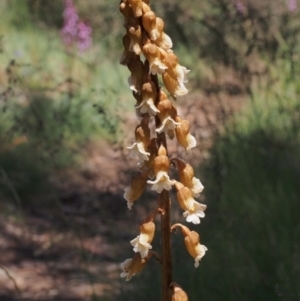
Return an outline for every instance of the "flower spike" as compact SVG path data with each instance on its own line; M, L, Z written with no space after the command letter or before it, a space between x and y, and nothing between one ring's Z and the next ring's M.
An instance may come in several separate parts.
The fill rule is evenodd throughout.
M130 74L128 81L129 86L136 101L135 110L137 117L141 120L139 125L135 128L135 141L129 148L131 157L139 157L138 167L141 172L132 178L129 186L125 188L124 197L127 201L127 205L130 210L135 202L141 197L148 183L152 189L158 193L157 209L150 214L140 223L138 235L130 241L134 253L133 257L126 260L121 264L122 272L120 276L125 277L126 281L143 269L149 259L154 255L162 266L162 301L188 301L188 296L178 284L172 280L172 250L170 224L171 214L171 200L169 190L175 185L178 203L183 210L183 215L188 223L198 224L205 215L206 206L194 200L204 189L199 179L195 178L192 166L177 158L170 160L167 150L168 146L167 139L177 138L177 142L188 152L197 145L195 137L191 135L189 122L178 116L176 104L171 100L188 92L186 86L188 69L180 64L178 58L172 49L173 45L171 38L164 31L164 20L158 17L150 6L150 0L121 0L119 8L124 17L124 26L127 32L123 37L123 52L119 63L128 67ZM181 228L188 253L194 258L196 268L207 250L205 246L201 245L199 235L182 224L174 224L171 229ZM159 214L161 222L162 243L161 254L152 250L152 245L156 228L154 217ZM177 168L179 182L170 178L170 169L171 165ZM160 75L165 88L160 87ZM164 90L168 92L169 99Z

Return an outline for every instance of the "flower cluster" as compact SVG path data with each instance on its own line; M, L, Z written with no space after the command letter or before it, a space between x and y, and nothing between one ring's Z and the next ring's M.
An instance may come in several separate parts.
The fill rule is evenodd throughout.
M91 32L92 34L92 28L84 21L80 20L75 7L72 0L65 0L65 8L63 13L64 23L63 27L61 31L63 42L67 46L71 46L77 43L77 46L80 51L84 51L90 47L92 43Z
M180 227L184 236L184 241L188 252L195 260L195 267L198 267L200 259L204 256L207 248L200 244L199 234L180 224L176 224L171 227L169 213L170 205L168 191L174 188L177 193L177 200L183 211L183 216L188 223L198 224L205 215L206 205L200 203L196 200L204 188L199 179L195 177L193 167L179 158L170 159L168 155L166 136L170 139L176 138L177 142L188 152L196 146L196 141L190 132L190 123L178 115L175 101L178 96L185 95L188 91L185 85L189 70L181 65L177 57L172 50L172 40L164 31L164 21L151 10L149 0L121 0L120 11L124 17L124 26L127 32L122 38L124 49L119 62L128 67L130 74L128 81L129 86L136 100L135 109L140 122L135 129L135 142L128 147L131 156L138 159L139 173L132 177L130 185L125 188L124 197L130 210L146 189L147 184L151 184L150 188L158 193L158 207L141 222L138 236L130 241L135 253L132 258L125 260L121 265L123 271L120 275L128 280L143 268L154 254L162 263L163 267L167 267L166 259L170 254L165 253L167 248L163 247L164 252L160 255L152 249L155 231L155 218L159 213L166 232L162 235L162 242L164 246L164 240L169 238L172 229ZM169 277L167 281L166 291L173 291L173 300L188 300L184 291ZM173 166L177 172L177 179L171 179L169 173ZM158 76L162 77L166 91L159 87ZM166 301L171 300L166 292Z

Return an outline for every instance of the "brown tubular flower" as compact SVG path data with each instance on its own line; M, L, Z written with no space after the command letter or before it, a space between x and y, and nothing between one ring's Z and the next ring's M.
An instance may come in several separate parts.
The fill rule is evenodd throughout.
M144 42L142 49L144 55L149 62L149 74L152 73L150 74L156 75L157 73L162 74L163 74L168 67L162 62L164 59L166 52L162 49L160 48L156 45L152 43L149 39L145 39Z
M172 46L172 41L170 37L164 33L164 23L162 19L157 17L156 16L154 12L150 10L151 11L149 11L143 15L142 19L143 25L151 41L155 42L156 45L165 50L169 50L173 45Z
M137 105L135 107L138 111L138 115L142 115L147 113L150 117L156 115L159 111L155 105L155 103L154 105L156 99L157 93L155 85L152 81L147 81L149 82L144 83L141 90L142 94L142 98L141 102Z
M189 188L192 192L194 197L198 197L204 188L205 187L201 184L200 180L194 177L194 171L191 165L187 164L181 160L177 158L173 160L176 161L177 165L178 173L179 173L180 181L183 185Z
M178 96L181 96L187 94L188 92L184 84L188 81L186 77L187 73L191 70L187 70L184 66L179 65L177 56L172 52L168 52L165 56L162 62L167 68L165 72L164 72L162 76L164 84L171 95L175 98Z
M150 153L145 151L150 143L150 130L148 125L149 123L149 117L145 115L141 121L140 125L137 126L135 132L135 137L136 141L132 146L128 147L127 148L131 150L131 156L134 157L138 156L141 161L148 161Z
M160 96L159 101L157 105L157 109L159 110L158 117L161 123L159 127L157 127L156 132L159 133L164 132L168 135L170 139L174 139L174 133L176 126L180 125L180 123L175 122L175 119L177 115L177 110L170 100L168 99L166 94L161 90L160 92Z
M190 231L190 229L184 225L180 224L176 223L178 224L174 224L171 228L173 231L176 227L180 227L184 236L185 242L186 247L189 253L195 260L195 265L196 269L199 265L199 262L204 255L207 250L205 246L200 244L200 237L198 233L194 231Z
M177 191L177 198L180 206L184 211L183 216L186 217L186 221L188 222L192 222L194 224L199 224L200 222L200 218L201 218L205 217L204 210L205 212L207 206L203 204L199 203L194 200L192 192L189 188L184 186L181 182L175 182L175 187Z
M180 145L181 145L188 151L196 146L196 141L195 137L190 134L190 125L188 121L187 120L183 120L178 116L176 116L175 121L181 124L177 126L176 125L175 131L177 139Z
M139 235L134 239L130 242L133 247L134 252L140 252L141 256L141 258L145 258L148 254L149 253L149 249L152 249L151 243L153 240L155 232L155 224L153 220L156 213L156 212L152 213L141 223L140 228L140 235Z
M155 14L153 11L149 11L143 15L142 19L143 25L149 37L152 41L156 41L160 37L162 33L162 29L158 27L157 28L156 19L157 19Z
M132 178L130 186L125 188L124 191L124 197L127 201L127 205L129 210L131 210L134 203L134 202L140 198L144 191L147 183L148 175L148 171L145 171L140 174Z
M172 297L172 301L188 301L188 297L184 290L177 284L178 283L173 282L170 284L170 288L172 288L173 293Z
M160 18L157 17L156 20L156 26L157 30L161 32L160 36L155 40L155 44L161 48L167 51L173 47L173 44L171 39L168 35L164 33L164 21Z
M148 180L147 183L152 184L153 184L152 188L150 189L155 190L159 193L161 193L164 189L167 190L171 190L173 183L174 185L174 181L170 179L168 174L170 166L170 161L167 155L166 154L166 149L161 145L158 151L158 156L154 159L153 166L153 170L156 177L157 178L153 181Z

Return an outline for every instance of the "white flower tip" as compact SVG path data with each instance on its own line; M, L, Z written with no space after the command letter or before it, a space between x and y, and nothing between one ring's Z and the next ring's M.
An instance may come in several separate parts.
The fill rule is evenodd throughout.
M187 137L188 147L187 145L186 151L188 151L195 147L196 147L197 143L195 137L190 134L189 133Z
M127 276L129 274L125 272L122 272L120 275L121 278L123 278Z
M132 210L133 202L127 201L127 206L129 210Z

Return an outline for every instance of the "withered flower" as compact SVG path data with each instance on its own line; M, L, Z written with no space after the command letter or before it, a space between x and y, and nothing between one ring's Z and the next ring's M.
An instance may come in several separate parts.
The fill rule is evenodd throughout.
M126 281L129 281L132 277L133 276L142 270L146 264L148 260L152 257L153 253L149 252L147 256L144 258L141 257L140 253L135 253L133 257L134 258L126 259L122 264L121 262L121 267L123 271L120 275L122 278L126 277Z
M140 198L144 191L146 186L148 175L148 171L145 171L140 174L132 178L130 186L125 188L124 191L124 197L127 201L127 205L129 210L131 210L134 202L138 199Z
M128 62L133 55L133 53L129 51L130 41L131 41L129 35L127 34L125 34L122 39L123 44L124 48L124 49L121 56L120 60L120 64L125 65L129 64L128 63Z
M128 83L131 90L139 94L143 83L144 71L144 65L139 56L133 54L128 60L127 64L129 71L130 69L131 74L128 78Z

